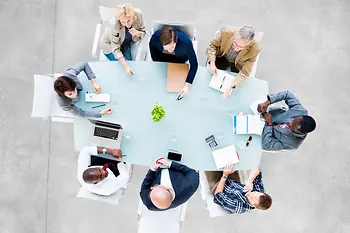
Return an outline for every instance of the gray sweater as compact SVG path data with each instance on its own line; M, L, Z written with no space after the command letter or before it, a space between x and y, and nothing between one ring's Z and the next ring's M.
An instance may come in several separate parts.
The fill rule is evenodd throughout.
M58 96L58 102L60 106L63 110L68 111L74 114L75 115L83 117L97 117L95 118L101 117L99 109L84 110L74 105L81 99L77 96L76 98L72 99L69 98L65 96ZM78 76L83 70L89 80L95 78L95 75L91 69L87 62L80 62L68 69L63 75L64 76L70 78L74 80L76 84L76 88L78 93L83 90L83 88L77 76Z
M297 149L301 144L306 137L306 134L298 134L287 128L281 128L276 125L270 126L266 124L263 131L262 138L262 149L270 151L275 151L287 149ZM281 124L290 122L294 118L300 116L308 115L307 111L300 103L297 99L290 91L284 91L277 94L269 95L268 97L272 104L283 100L287 104L289 108L287 111L279 110L271 112L270 113L272 116L272 120L274 124Z

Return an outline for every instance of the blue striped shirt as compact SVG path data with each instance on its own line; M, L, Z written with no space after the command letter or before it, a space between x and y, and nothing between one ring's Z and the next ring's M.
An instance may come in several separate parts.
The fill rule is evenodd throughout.
M245 195L245 192L243 192L243 188L245 185L236 182L228 178L224 186L223 192L217 193L214 197L214 202L232 213L242 214L256 208L250 205ZM264 192L264 188L262 180L262 173L260 173L253 182L253 187L252 191Z

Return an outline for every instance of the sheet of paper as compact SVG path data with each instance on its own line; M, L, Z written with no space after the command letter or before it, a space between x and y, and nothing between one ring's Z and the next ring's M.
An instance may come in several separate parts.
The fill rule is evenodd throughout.
M233 116L233 121L234 127L233 125L234 134L247 134L248 132L248 120L247 115L236 115L238 116Z
M85 101L88 102L110 102L110 94L106 93L98 94L92 93L88 93L86 94L85 95Z
M258 115L248 115L248 134L256 134L261 135L261 123L260 116Z
M230 87L235 77L221 70L217 70L217 74L212 76L209 86L223 93Z
M265 124L265 122L261 120L260 115L235 115L237 116L233 116L233 134L254 134L261 135Z
M239 162L239 158L237 155L236 150L234 145L231 145L224 148L216 150L212 152L215 163L217 168L222 168L228 164L235 164Z
M260 115L260 114L257 110L258 104L264 103L266 101L266 97L264 100L264 98L260 98L262 99L259 99L250 105L250 108L255 115Z

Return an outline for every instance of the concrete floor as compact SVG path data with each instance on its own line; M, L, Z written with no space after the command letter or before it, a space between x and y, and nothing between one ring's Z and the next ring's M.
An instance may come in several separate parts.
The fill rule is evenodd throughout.
M288 89L294 93L317 120L317 130L308 137L300 149L293 153L281 154L264 154L261 162L266 189L273 198L273 207L267 212L256 211L248 214L210 219L198 192L189 202L186 218L182 232L224 233L228 232L315 233L341 233L350 232L349 196L350 188L349 166L350 96L349 66L350 2L345 0L276 1L266 0L234 1L230 0L204 1L138 0L133 3L143 10L148 27L152 19L187 21L196 21L199 60L204 66L206 46L216 30L224 23L236 25L251 24L258 30L266 32L262 41L263 50L260 57L257 76L269 81L271 93ZM73 148L73 130L70 124L54 123L30 117L33 92L33 74L58 73L78 61L91 61L91 48L96 24L98 20L98 5L113 7L122 1L64 0L0 0L0 68L1 74L0 103L0 233L67 233L112 232L135 233L137 229L136 213L139 187L147 168L137 167L132 182L120 204L115 206L75 198L79 187L76 177L76 165L77 153Z

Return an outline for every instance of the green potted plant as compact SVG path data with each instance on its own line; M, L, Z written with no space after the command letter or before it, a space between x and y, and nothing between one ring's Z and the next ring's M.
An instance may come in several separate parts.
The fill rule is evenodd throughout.
M156 102L154 105L154 107L151 113L152 114L152 118L154 122L159 122L165 115L166 114L162 106Z

